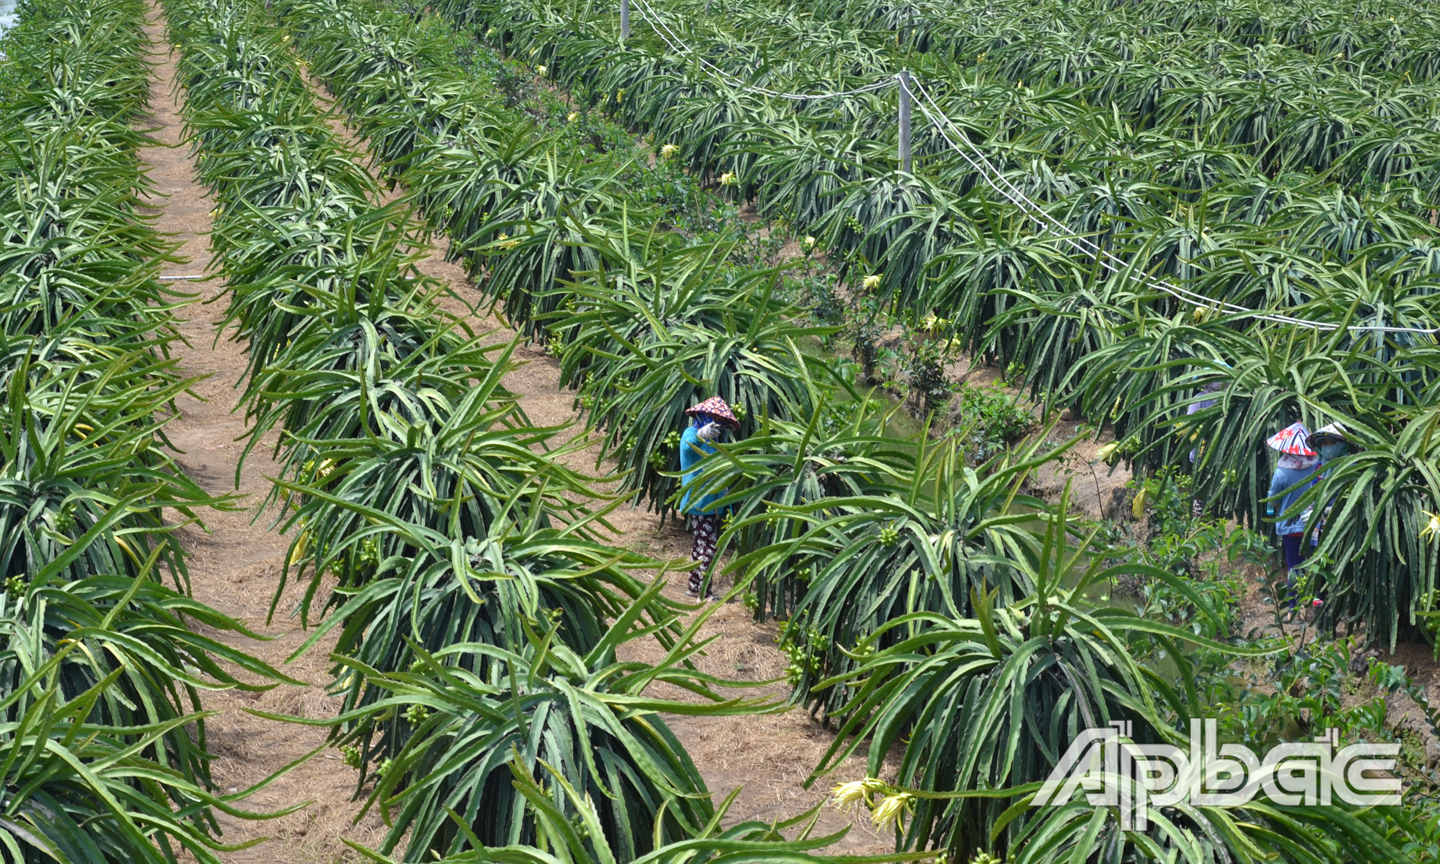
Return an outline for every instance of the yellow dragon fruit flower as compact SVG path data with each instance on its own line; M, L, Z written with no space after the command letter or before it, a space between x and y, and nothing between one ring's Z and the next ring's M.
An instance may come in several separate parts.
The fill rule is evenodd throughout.
M310 535L308 531L303 529L292 547L288 560L291 566L296 566L307 557L311 541Z
M863 780L838 784L832 791L832 797L837 805L846 806L854 804L865 799L866 791Z
M882 830L898 822L903 829L903 817L909 810L915 797L908 793L899 793L882 799L873 811L872 819L877 828Z
M869 805L870 796L875 793L889 791L889 787L879 779L867 777L863 779L840 784L834 787L832 791L832 798L836 804L843 807L862 802Z
M1422 537L1428 539L1440 536L1440 514L1421 511L1429 519L1421 534Z

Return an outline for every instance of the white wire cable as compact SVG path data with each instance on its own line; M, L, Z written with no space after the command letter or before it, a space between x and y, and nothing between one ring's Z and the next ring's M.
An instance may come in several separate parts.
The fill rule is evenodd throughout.
M918 80L912 77L908 86L899 74L852 90L821 93L782 92L749 84L709 61L680 37L645 0L636 0L643 18L649 21L654 31L676 54L693 56L705 68L730 87L770 97L794 101L824 100L880 91L896 84L912 99L943 139L979 173L989 186L1025 213L1043 230L1099 263L1109 271L1130 281L1157 290L1191 306L1242 315L1269 322L1329 332L1340 329L1340 325L1263 312L1240 305L1207 297L1200 293L1136 271L1130 264L1087 238L1072 231L1010 181L945 113ZM1429 335L1440 334L1440 328L1415 328L1369 325L1347 325L1344 329L1351 332L1407 333ZM951 138L950 131L974 154L975 159Z
M1141 279L1124 261L1083 236L1073 232L1006 178L948 117L924 88L912 79L910 93L914 96L917 89L923 101L916 101L922 111L945 140L982 175L989 185L1032 218L1035 222L1077 250L1095 259L1112 272L1119 274L1123 271L1132 280ZM1142 279L1177 299L1215 309L1223 309L1237 313L1253 313L1249 308L1209 298L1197 292L1178 288L1162 280ZM978 162L956 144L947 131L947 126L974 154ZM1300 323L1300 319L1294 319L1287 316L1272 316L1278 323ZM1321 325L1333 330L1337 325Z
M1243 306L1206 297L1199 293L1135 271L1128 263L1086 238L1073 232L1006 178L950 119L920 83L912 78L909 87L901 79L900 86L908 95L920 97L914 101L944 140L982 176L989 186L1024 212L1039 225L1072 247L1092 258L1112 272L1134 282L1156 289L1189 305L1247 315L1260 320L1329 332L1340 329L1340 325L1257 311ZM1440 334L1440 328L1415 328L1369 325L1347 325L1344 329L1351 332L1405 333L1431 335ZM951 138L947 126L978 158L978 162Z
M796 101L816 101L862 94L886 89L897 83L894 76L849 90L819 93L782 92L750 84L735 76L709 61L680 37L661 17L646 0L636 0L643 18L649 21L657 35L678 55L692 55L706 68L730 87L760 94L768 97Z

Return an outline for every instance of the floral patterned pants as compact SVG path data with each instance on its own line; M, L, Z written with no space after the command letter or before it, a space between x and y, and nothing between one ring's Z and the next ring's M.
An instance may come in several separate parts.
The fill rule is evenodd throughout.
M718 514L692 515L693 541L691 559L698 564L689 574L689 593L699 594L706 573L712 564L718 540L720 520Z

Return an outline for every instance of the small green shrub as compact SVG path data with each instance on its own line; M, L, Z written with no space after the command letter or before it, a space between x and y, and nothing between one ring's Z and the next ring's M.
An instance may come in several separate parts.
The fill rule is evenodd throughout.
M863 382L869 384L878 383L878 365L882 352L879 342L889 323L888 316L877 298L867 295L858 295L852 301L844 326L844 337L851 343L853 359L860 364Z
M905 361L904 370L909 383L911 400L921 416L927 416L945 406L954 390L952 383L945 377L944 366L949 357L942 343L935 340L916 338L909 343L910 350Z
M982 462L1019 440L1035 426L1034 416L1013 397L994 387L980 387L961 384L957 397L952 402L950 417L953 427L950 434L961 439L965 444L972 460Z

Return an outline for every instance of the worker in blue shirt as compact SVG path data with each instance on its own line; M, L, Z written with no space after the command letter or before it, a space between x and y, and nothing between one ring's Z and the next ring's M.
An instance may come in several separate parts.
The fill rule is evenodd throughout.
M1269 505L1269 512L1276 517L1276 532L1281 540L1287 577L1287 590L1289 603L1292 610L1295 604L1295 572L1304 561L1308 548L1303 542L1307 513L1289 511L1318 477L1316 470L1320 455L1308 443L1309 433L1301 423L1294 423L1266 441L1267 445L1278 451L1279 455L1267 495L1271 499L1279 498L1277 503Z
M715 596L704 583L713 562L719 535L721 515L714 502L726 494L725 490L702 496L695 495L691 487L700 473L700 462L715 450L711 443L721 439L727 431L739 429L740 423L726 402L717 395L685 410L692 422L681 435L680 456L683 492L680 503L680 511L690 517L693 540L691 558L697 564L690 573L687 593L698 597L704 591L707 601Z

